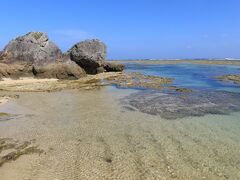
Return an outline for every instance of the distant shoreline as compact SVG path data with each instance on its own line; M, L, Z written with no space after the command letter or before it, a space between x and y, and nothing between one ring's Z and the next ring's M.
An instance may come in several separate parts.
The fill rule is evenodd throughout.
M122 62L120 63L127 62L134 63L151 64L180 64L184 63L199 64L205 64L222 65L240 65L240 60L113 60L111 61L118 62Z

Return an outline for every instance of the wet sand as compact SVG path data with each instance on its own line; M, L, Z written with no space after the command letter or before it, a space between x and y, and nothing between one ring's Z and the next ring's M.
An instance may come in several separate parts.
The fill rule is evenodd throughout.
M168 179L240 179L240 120L240 113L234 113L228 116L218 115L207 115L203 117L192 117L171 121L165 120L157 116L145 114L137 111L126 110L118 100L136 91L115 89L105 87L98 90L84 91L74 90L70 91L52 92L18 93L20 98L0 106L0 112L18 115L11 120L0 122L0 138L8 138L20 142L29 142L45 153L38 153L24 154L14 161L7 162L0 167L1 179L12 180L32 179L37 180L47 179L51 180L80 179Z

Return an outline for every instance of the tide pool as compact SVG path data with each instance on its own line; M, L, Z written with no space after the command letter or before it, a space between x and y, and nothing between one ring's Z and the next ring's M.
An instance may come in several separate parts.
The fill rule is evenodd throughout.
M188 88L204 90L221 90L233 92L240 92L240 86L230 82L226 82L220 81L215 77L228 74L240 74L240 66L226 65L212 65L186 64L173 64L167 65L157 64L151 65L147 64L133 63L126 62L125 64L126 68L126 72L140 72L147 75L152 75L157 76L174 78L175 79L172 85L180 87L184 87Z

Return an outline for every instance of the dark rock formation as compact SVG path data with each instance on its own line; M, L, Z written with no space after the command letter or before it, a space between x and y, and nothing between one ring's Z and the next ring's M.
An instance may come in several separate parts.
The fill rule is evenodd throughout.
M17 62L17 63L8 64L4 63L0 63L0 79L3 78L14 78L25 77L29 77L33 76L32 69L32 65L28 63L21 62Z
M145 113L153 115L159 115L163 118L168 119L175 119L187 117L192 116L202 116L206 114L228 114L234 111L240 111L240 93L235 93L220 91L196 91L188 93L162 93L158 91L144 91L142 92L136 93L122 99L124 106L129 105L130 107Z
M109 72L120 72L124 70L124 65L123 64L119 64L112 62L105 62L103 66L106 71Z
M22 61L34 64L41 65L47 64L55 61L60 58L62 54L61 51L53 42L49 41L48 37L46 33L38 32L30 32L23 36L18 37L15 39L9 42L9 43L4 49L2 55L1 53L1 58L7 62L11 62Z
M73 80L78 79L82 77L86 76L86 74L84 70L74 62L70 60L63 62L57 62L51 63L47 65L43 66L38 66L34 65L33 67L33 71L34 75L38 78L49 78L66 79Z
M96 74L97 72L97 68L101 67L105 61L106 57L106 45L100 41L96 39L92 39L94 40L88 40L78 43L72 47L69 51L71 60L74 61L80 66L89 74Z

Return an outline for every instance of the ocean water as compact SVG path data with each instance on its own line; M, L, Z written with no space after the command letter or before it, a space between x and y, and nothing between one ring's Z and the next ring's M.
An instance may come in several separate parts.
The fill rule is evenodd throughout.
M137 71L149 75L153 75L157 76L175 78L173 85L195 89L199 89L204 90L208 89L213 90L223 90L233 92L240 92L239 85L230 82L226 82L220 81L214 77L227 74L239 74L240 70L240 66L226 65L212 65L186 64L177 64L163 65L153 64L153 65L137 63L132 63L126 62L128 63L124 63L126 67L126 72L135 72Z
M172 85L180 87L193 89L192 93L160 91L154 91L150 89L141 88L142 91L131 95L122 100L133 108L142 112L161 116L167 119L177 119L189 116L203 116L209 114L220 114L224 115L240 111L240 85L229 81L222 81L216 78L219 76L231 74L239 74L240 70L240 66L228 65L203 65L187 63L175 64L150 64L125 62L126 72L140 72L146 75L152 75L162 77L174 78Z
M0 111L16 115L12 119L0 122L0 137L10 141L22 143L26 141L44 151L44 153L23 155L14 161L3 164L0 168L0 179L6 180L29 179L40 180L44 179L55 180L79 180L83 179L92 180L98 179L103 180L176 180L240 180L240 112L236 111L225 114L215 114L211 111L199 116L195 116L191 113L171 121L158 114L150 114L137 109L128 107L121 99L130 99L137 94L144 92L143 96L136 98L134 102L143 99L147 100L148 90L123 89L110 86L95 90L83 91L76 90L55 92L18 93L21 97L0 107ZM202 66L185 64L181 65L145 65L128 63L126 71L140 71L147 74L176 78L173 84L184 87L191 87L203 93L207 91L211 92L210 96L197 96L201 103L203 99L226 98L231 98L230 108L239 103L233 98L238 96L239 87L233 84L218 82L212 76L238 72L239 67L227 66ZM161 98L157 97L143 105L148 109L157 107ZM171 104L171 107L178 107L175 102L176 98L172 101L163 101L163 104ZM1 151L0 156L16 150L11 148L11 143L9 149ZM159 93L149 91L155 98ZM224 105L217 106L225 111ZM221 91L221 96L213 95ZM198 103L195 98L194 102ZM206 105L206 101L202 105ZM169 107L164 109L169 110Z

